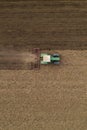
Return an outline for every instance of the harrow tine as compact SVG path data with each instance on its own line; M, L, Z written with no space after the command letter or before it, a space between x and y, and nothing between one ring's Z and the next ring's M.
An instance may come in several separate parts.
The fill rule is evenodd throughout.
M32 53L36 55L37 56L36 61L36 63L32 63L31 66L32 69L40 69L40 49L38 48L34 48L33 50L32 48Z

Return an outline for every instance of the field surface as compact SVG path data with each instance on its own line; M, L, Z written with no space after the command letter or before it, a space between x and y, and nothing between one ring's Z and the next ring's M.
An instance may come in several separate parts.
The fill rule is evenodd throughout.
M76 49L74 50L81 49L87 49L87 0L60 0L10 0L0 0L0 49L4 48L24 49L36 47L39 47L43 49L49 48L54 49Z
M0 130L87 130L87 0L25 0L0 0L0 67L1 67L0 72ZM45 50L49 49L48 53L58 52L61 56L61 64L58 66L50 65L44 66L46 65L41 66L40 70L28 70L26 63L32 60L32 56L26 52L35 47L40 48ZM6 65L13 61L20 62L24 63L24 70L5 70L1 64L4 61ZM8 54L12 49L15 53L11 52L9 56ZM21 56L20 57L20 52L23 52ZM7 54L6 49L8 52ZM4 56L1 55L4 54Z
M34 70L0 70L0 130L86 130L87 128L87 50L82 51L68 50L55 50L55 52L59 52L61 55L62 60L60 66L41 66L41 69L36 71Z

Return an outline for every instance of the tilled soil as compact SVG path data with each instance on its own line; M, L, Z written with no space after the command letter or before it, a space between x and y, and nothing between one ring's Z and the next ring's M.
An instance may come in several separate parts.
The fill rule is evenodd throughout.
M21 69L29 69L29 66L31 70L31 62L33 64L37 63L38 57L36 55L29 51L24 52L22 51L18 52L20 51L8 50L4 50L6 51L0 51L0 70L5 69L14 69L12 70L16 69L14 70Z
M37 47L43 49L48 49L60 53L61 57L61 63L59 66L49 65L45 66L41 66L40 70L6 70L7 69L0 70L0 130L87 130L87 59L87 23L87 0L81 1L83 0L61 0L18 0L13 1L9 0L0 0L0 52L6 49L8 50L27 51L32 48ZM23 53L23 62L28 62L27 56ZM27 63L22 66L24 68L28 68ZM0 64L1 68L4 66ZM78 49L80 51L74 51ZM7 60L5 64L7 66ZM20 69L20 64L18 68Z
M35 59L38 57L34 54L31 53L33 52L23 52L13 51L15 50L11 51L13 50L9 51L11 50L7 50L5 51L0 51L0 63L4 63L5 62L6 63L7 62L11 63L10 62L12 63L13 62L17 63L18 62L26 63L35 62Z
M0 0L0 50L1 50L3 46L4 48L23 49L31 48L35 47L39 47L43 49L51 48L52 49L62 49L60 50L67 49L76 49L74 50L83 49L87 49L87 0L60 0L20 0L16 1L6 0Z

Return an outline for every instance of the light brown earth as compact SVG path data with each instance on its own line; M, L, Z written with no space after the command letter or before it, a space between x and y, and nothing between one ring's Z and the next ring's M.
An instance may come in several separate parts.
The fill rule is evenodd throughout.
M58 51L58 50L54 52L59 52L61 55L62 60L60 66L41 66L41 69L36 71L34 70L0 70L0 130L87 130L87 50L81 51L64 50Z
M45 49L49 48L53 50L57 49L61 49L60 54L61 54L62 62L60 66L41 66L41 69L37 71L23 70L0 70L0 130L87 130L87 50L87 32L87 0L41 0L14 0L16 1L8 0L0 0L0 52L5 49L12 50L23 50L25 51L34 47L40 47L41 49ZM83 51L67 51L67 49L70 50L85 50ZM4 66L0 64L1 68ZM61 51L65 49L66 51Z

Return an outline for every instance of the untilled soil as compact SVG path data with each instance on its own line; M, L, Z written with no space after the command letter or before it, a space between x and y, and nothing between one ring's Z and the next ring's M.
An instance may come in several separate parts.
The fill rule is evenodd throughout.
M6 48L21 49L25 49L34 47L38 47L46 49L48 48L57 49L87 49L87 0L60 0L14 0L16 1L8 0L0 0L0 49L1 51L2 47Z
M73 51L69 50L63 51L58 51L58 50L54 52L59 52L61 55L62 60L60 66L41 66L41 69L36 71L34 70L0 70L0 130L86 130L87 128L87 51Z

